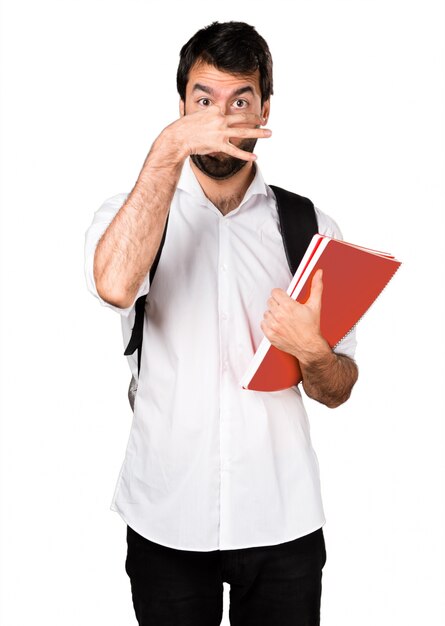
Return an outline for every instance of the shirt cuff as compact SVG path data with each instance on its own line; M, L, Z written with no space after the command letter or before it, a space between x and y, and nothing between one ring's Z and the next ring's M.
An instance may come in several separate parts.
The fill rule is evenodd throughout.
M339 354L343 354L353 359L355 354L357 344L356 335L356 327L354 326L348 334L334 347L333 352Z

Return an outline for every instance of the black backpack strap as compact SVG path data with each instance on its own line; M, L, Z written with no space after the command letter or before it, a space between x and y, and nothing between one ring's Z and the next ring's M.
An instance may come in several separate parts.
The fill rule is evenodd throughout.
M276 197L281 232L286 255L291 273L294 274L313 236L318 233L318 224L314 206L311 200L276 186L270 185Z
M144 294L137 299L135 305L135 319L130 339L124 354L127 356L133 354L136 349L138 349L138 375L140 371L143 334L143 330L145 307L145 303L147 294ZM150 286L152 285L165 240L168 221L168 214L160 245L150 270Z

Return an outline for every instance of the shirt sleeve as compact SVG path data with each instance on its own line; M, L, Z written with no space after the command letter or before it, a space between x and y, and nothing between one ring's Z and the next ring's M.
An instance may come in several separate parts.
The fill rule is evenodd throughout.
M111 304L101 298L98 294L94 278L93 268L95 251L98 243L103 234L127 198L129 194L118 194L106 200L95 213L91 224L85 234L85 276L88 290L98 299L101 304L117 312L124 317L128 317L132 310L136 301L140 296L148 293L149 289L149 272L145 277L131 305L126 308L121 308Z
M343 235L337 223L329 216L316 207L315 208L319 231L319 234L341 240L343 240ZM342 340L334 347L333 351L338 354L340 353L350 357L350 358L354 358L357 344L356 333L356 326L354 326Z

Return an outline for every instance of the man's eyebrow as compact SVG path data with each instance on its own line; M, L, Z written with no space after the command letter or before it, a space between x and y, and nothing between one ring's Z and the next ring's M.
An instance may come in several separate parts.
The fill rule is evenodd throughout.
M252 87L250 86L244 86L234 91L232 95L234 96L238 96L243 94L246 93L250 93L253 95L254 95L254 91Z
M206 86L199 83L195 83L193 87L192 92L198 91L202 91L211 95L213 95L214 91L209 87Z
M207 86L199 83L195 83L193 87L192 92L201 91L210 95L214 95L214 90ZM250 85L246 85L237 89L232 92L231 96L237 96L241 95L245 93L249 93L254 94L254 90Z

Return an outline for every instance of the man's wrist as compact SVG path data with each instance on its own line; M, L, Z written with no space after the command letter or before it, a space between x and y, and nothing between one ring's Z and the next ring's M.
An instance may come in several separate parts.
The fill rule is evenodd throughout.
M298 359L301 366L305 368L316 368L329 366L335 359L335 355L328 343L324 338L320 336L308 345L304 350L294 354Z
M153 170L168 170L179 171L181 170L185 160L188 156L184 146L175 140L167 126L154 141L145 161L141 173L144 174L144 171Z
M165 128L156 139L153 145L159 155L165 162L169 162L173 165L182 165L187 157L189 156L189 152L185 142L180 140L173 124L171 124Z

